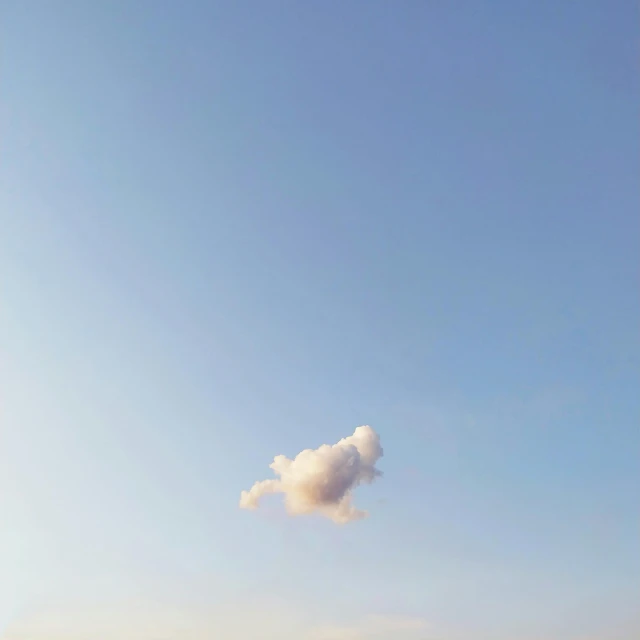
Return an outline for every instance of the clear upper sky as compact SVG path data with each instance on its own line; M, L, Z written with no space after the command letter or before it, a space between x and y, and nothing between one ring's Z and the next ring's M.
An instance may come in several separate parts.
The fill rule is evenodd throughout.
M131 638L202 638L510 640L631 640L640 634L640 442L638 248L640 225L639 14L636 1L255 1L8 0L2 6L0 229L3 358L0 446L0 621L10 638L74 638L118 618ZM341 527L317 518L287 518L276 499L254 514L237 509L240 491L266 476L272 457L335 441L368 423L382 436L384 478L357 495L370 518ZM177 620L194 625L193 636L173 629ZM143 624L160 625L149 636Z

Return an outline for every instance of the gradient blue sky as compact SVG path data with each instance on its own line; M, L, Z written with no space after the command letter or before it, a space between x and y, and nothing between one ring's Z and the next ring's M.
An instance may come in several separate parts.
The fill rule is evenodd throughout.
M637 3L630 0L437 2L426 1L224 2L9 0L2 7L0 240L3 414L0 435L0 624L15 631L48 608L64 618L62 639L79 617L59 612L113 602L171 604L193 620L196 610L227 612L202 622L203 638L264 637L270 623L275 637L369 638L372 613L390 620L381 640L418 637L401 620L424 619L429 638L599 640L637 637L640 590L639 323L638 271L640 144ZM238 510L239 492L265 476L272 457L335 441L366 422L382 435L384 478L357 497L372 517L343 527L314 518L287 518L277 500L255 514ZM56 635L41 622L42 638Z

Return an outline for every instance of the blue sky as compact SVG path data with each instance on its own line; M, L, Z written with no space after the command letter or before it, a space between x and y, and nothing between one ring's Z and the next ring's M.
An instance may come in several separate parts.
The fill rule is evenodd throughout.
M2 271L3 413L0 435L0 622L15 639L26 624L31 637L68 638L119 617L130 633L132 610L144 611L172 637L162 616L172 607L204 637L231 639L270 633L279 638L371 638L629 640L638 632L640 482L638 288L640 89L637 72L638 10L631 0L567 2L198 2L6 1L2 10L0 265ZM277 500L254 514L238 510L239 492L263 477L273 456L336 441L368 423L382 436L384 479L357 494L370 518L341 527L317 518L287 518ZM59 617L57 632L43 611Z

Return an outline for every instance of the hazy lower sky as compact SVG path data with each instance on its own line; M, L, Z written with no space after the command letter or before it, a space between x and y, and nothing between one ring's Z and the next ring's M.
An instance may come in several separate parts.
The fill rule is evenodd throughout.
M630 640L639 634L640 566L640 357L638 277L640 142L639 10L634 1L246 0L242 2L131 0L5 0L0 11L0 245L2 349L2 411L0 437L0 625L8 639L138 638L142 640L272 638L283 640ZM335 443L364 424L374 427L384 448L383 479L357 489L357 503L370 517L341 526L315 515L288 517L278 496L269 496L255 513L239 509L240 492L268 476L272 458Z

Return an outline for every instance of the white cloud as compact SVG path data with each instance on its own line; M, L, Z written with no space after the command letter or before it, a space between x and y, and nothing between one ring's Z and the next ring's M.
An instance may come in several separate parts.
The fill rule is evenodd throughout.
M378 435L369 425L356 427L354 434L333 445L323 445L316 450L305 449L292 460L283 455L276 456L270 467L278 478L256 482L250 490L241 492L240 508L255 509L265 494L284 493L286 510L292 515L307 514L317 512L339 524L365 518L368 514L352 505L352 491L361 483L370 483L382 473L374 466L383 454Z

